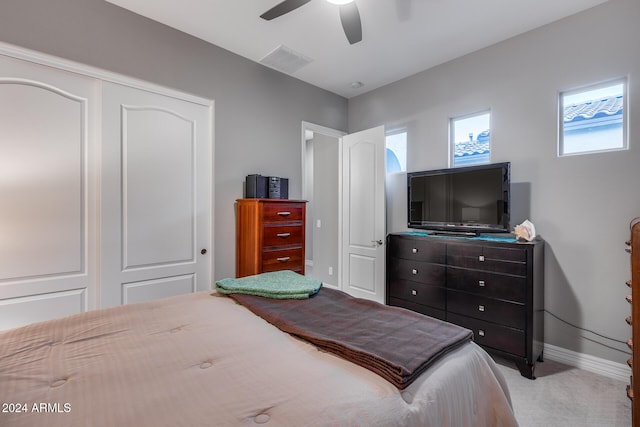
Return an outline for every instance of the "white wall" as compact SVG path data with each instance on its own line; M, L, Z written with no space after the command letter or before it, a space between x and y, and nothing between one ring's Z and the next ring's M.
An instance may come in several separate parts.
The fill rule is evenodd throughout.
M545 341L556 346L622 363L626 361L628 349L624 343L630 336L630 328L623 319L631 312L624 298L629 291L624 282L630 278L629 257L624 250L631 219L640 215L640 149L638 137L640 131L640 57L638 53L640 4L637 0L611 0L603 5L551 24L349 100L349 133L383 124L390 128L406 126L408 131L408 170L413 171L447 167L448 121L450 117L490 108L492 113L492 162L510 161L512 165L513 227L528 217L546 241L545 305L547 310L584 330L563 323L547 312L545 316ZM557 158L557 130L558 92L625 75L629 75L629 151ZM404 230L406 226L406 181L395 175L388 184L388 232ZM585 330L590 330L622 342L605 339Z

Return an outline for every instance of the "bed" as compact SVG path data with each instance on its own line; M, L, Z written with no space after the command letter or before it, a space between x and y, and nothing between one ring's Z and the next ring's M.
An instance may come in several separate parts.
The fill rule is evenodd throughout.
M489 355L470 340L439 357L413 381L402 389L372 371L280 330L228 296L214 290L89 312L0 332L0 425L4 427L29 426L353 426L493 426L516 426L507 386L501 373Z

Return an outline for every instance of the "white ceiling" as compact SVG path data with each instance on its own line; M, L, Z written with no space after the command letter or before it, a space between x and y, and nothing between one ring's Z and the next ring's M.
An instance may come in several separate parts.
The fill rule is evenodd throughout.
M301 80L348 98L355 96L546 24L603 3L608 0L356 0L363 26L363 40L353 46L347 42L341 25L337 6L322 0L315 0L285 15L269 22L258 17L281 0L274 0L105 0L197 37L254 61L258 62L281 45L307 57L313 61L290 75ZM352 82L362 82L364 86L356 89L351 87Z

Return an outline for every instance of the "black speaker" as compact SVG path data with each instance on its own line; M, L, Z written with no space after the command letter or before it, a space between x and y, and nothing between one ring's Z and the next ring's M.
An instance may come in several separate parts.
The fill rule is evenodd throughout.
M245 198L267 198L269 193L268 187L267 177L257 174L250 174L252 175L247 175L246 179Z
M288 178L272 177L268 177L268 197L276 199L288 199Z

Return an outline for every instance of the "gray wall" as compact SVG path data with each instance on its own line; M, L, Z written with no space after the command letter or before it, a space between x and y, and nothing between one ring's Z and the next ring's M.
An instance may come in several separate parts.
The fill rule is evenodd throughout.
M301 198L301 121L307 121L331 128L347 129L347 100L247 60L229 52L100 0L3 0L0 4L0 41L39 51L198 95L215 101L215 144L214 163L215 203L214 210L215 278L235 276L235 233L234 200L243 196L243 181L247 174L258 173L289 178L289 194L291 198Z
M640 147L637 140L640 129L640 57L638 53L640 3L636 0L612 0L603 5L442 65L349 100L349 133L383 124L392 128L404 126L408 129L408 169L412 171L447 167L448 121L450 117L490 108L492 113L492 162L511 161L512 169L514 213L512 227L529 218L546 241L546 290L545 341L550 344L622 363L626 361L628 350L624 342L630 337L630 328L623 320L631 311L624 298L629 291L624 282L630 278L629 256L624 250L631 219L640 215ZM557 158L557 128L558 92L625 75L629 76L629 150ZM406 230L406 180L395 175L388 182L388 232ZM622 342L605 339L586 330L593 331ZM560 321L552 315L558 316L583 330Z

